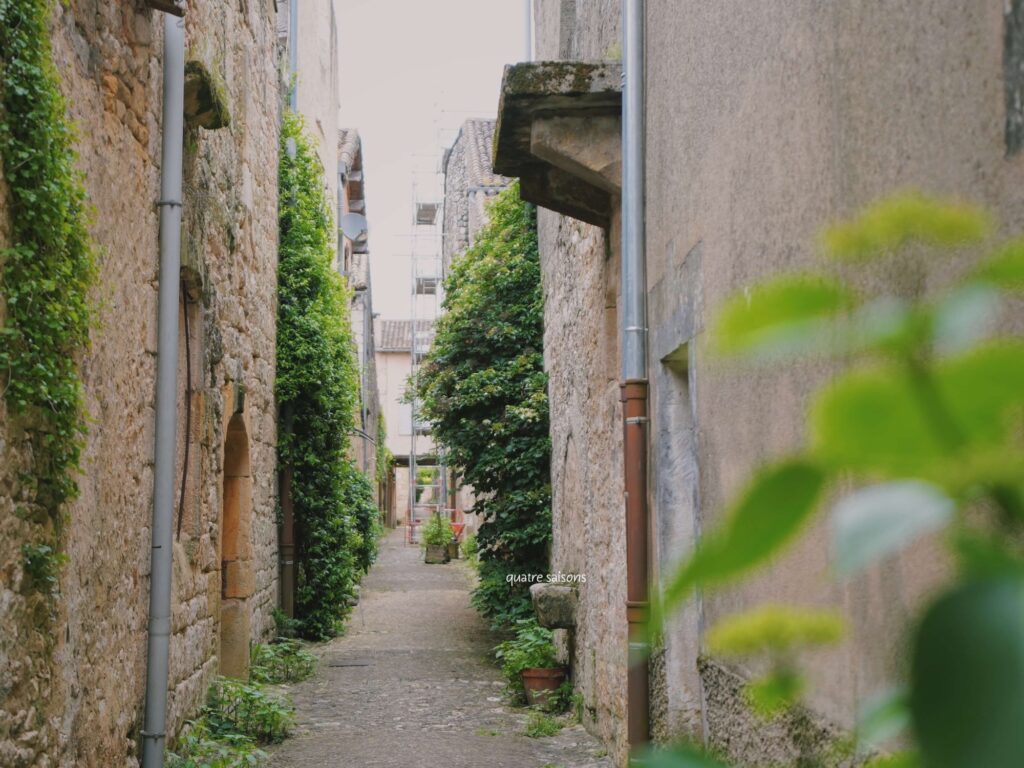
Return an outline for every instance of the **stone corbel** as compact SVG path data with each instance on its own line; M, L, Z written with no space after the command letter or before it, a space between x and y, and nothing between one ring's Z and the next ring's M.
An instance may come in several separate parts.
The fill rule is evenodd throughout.
M494 169L496 173L521 178L521 198L535 204L598 226L608 227L621 190L621 66L616 63L538 62L510 66L505 69L494 148Z
M530 595L537 618L537 622L542 626L551 629L571 629L575 627L576 621L576 611L578 598L576 589L571 586L548 583L537 583L530 586Z

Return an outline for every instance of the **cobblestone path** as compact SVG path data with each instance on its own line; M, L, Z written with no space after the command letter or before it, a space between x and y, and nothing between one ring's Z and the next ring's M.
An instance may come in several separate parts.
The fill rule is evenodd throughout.
M311 680L287 687L297 706L297 734L272 751L271 765L280 768L612 768L599 743L578 725L571 725L552 737L534 739L523 735L527 712L504 704L502 677L489 658L494 641L469 603L472 577L464 562L425 566L418 547L405 546L399 530L382 542L381 556L363 583L361 601L348 621L348 633L319 648L320 668Z

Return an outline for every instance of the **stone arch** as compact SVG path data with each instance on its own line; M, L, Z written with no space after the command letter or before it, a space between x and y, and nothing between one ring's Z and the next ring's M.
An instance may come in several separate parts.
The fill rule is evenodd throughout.
M252 551L252 482L247 428L242 413L235 413L230 419L226 432L224 452L221 536L220 673L225 676L241 678L247 677L251 631L248 599L254 592L254 573Z

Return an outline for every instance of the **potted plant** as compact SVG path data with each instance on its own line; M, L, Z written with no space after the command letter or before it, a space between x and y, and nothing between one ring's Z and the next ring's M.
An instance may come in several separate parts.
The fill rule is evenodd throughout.
M447 554L450 560L455 560L459 558L459 542L457 536L453 535L447 545Z
M496 654L511 691L520 698L525 697L526 703L532 706L546 706L551 698L556 696L566 678L566 667L558 663L551 630L541 627L534 619L518 620L515 637L500 644L496 649Z
M450 521L445 517L434 513L423 526L421 540L425 549L424 563L435 564L447 563L450 559L448 553L448 544L452 538L452 530Z

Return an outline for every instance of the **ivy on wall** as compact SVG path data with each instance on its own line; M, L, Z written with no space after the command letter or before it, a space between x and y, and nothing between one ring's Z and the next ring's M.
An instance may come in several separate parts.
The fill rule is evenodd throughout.
M531 614L527 585L509 585L505 575L517 573L543 573L547 570L551 525L550 449L547 380L543 367L543 300L534 208L521 201L517 183L496 197L489 209L489 222L470 249L454 263L445 284L445 314L439 319L435 340L418 379L423 415L431 422L434 436L448 451L449 464L477 494L473 511L482 514L485 521L477 532L480 551L480 583L473 598L479 610L496 625L506 625Z
M385 417L383 413L378 414L378 422L376 439L377 449L377 462L376 466L377 474L377 482L382 486L386 486L394 466L394 455L387 446L387 431Z
M279 214L280 236L278 279L277 381L276 394L284 418L277 448L280 465L291 469L298 563L296 604L301 633L312 639L324 639L337 634L358 580L370 563L376 543L376 513L368 480L354 466L348 456L359 391L359 376L349 319L349 297L342 278L333 268L334 221L324 192L323 171L313 146L305 134L301 116L288 112L282 129L279 177ZM293 152L290 156L287 145L294 142Z
M85 430L82 387L78 370L78 356L88 346L91 314L89 291L97 269L87 227L87 204L81 176L75 166L74 135L51 56L48 26L52 0L0 0L0 154L8 195L12 245L0 252L1 293L7 315L0 330L0 385L10 411L23 417L32 439L33 461L31 476L22 479L29 489L18 514L35 517L45 512L60 529L62 504L78 495L77 473Z

